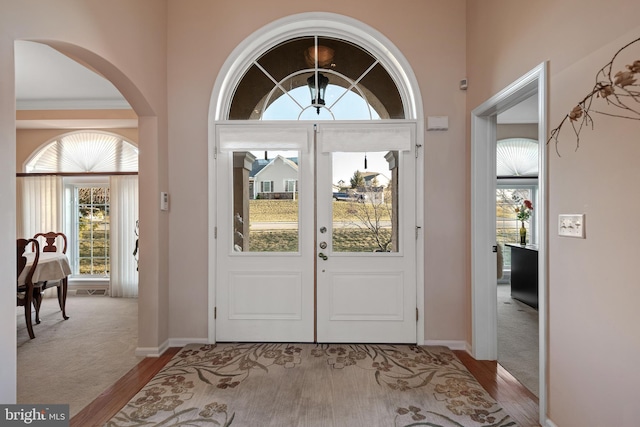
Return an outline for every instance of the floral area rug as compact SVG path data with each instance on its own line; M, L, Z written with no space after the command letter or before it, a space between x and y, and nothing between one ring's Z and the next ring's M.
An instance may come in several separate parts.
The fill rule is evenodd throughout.
M106 426L194 426L353 427L466 426L504 427L516 425L498 404L492 399L448 348L427 346L352 344L236 344L190 345L182 349Z

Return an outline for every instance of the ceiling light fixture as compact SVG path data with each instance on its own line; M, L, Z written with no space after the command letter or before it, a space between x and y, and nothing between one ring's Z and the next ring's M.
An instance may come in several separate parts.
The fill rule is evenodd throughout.
M334 49L321 45L316 46L312 46L306 49L304 53L305 60L309 68L310 67L315 67L317 62L318 67L323 68L334 66L333 62L334 56Z
M312 105L316 108L318 116L320 111L321 106L325 106L325 99L324 99L326 91L329 81L328 77L325 76L319 72L311 76L307 79L307 83L310 90L311 96L311 101ZM317 81L315 80L317 75Z

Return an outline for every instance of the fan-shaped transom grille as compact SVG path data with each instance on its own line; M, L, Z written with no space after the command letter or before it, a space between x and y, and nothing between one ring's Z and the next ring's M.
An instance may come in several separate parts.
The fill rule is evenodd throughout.
M497 143L497 153L496 162L497 176L502 177L521 177L538 177L538 142L532 139L518 138L501 139Z
M27 173L57 172L80 173L103 172L138 172L138 149L131 143L124 140L119 135L103 132L90 132L82 131L68 134L53 140L37 151L27 163L25 167Z
M405 119L405 113L400 94L394 81L378 59L364 49L350 42L330 37L309 36L288 40L266 51L253 61L236 87L228 118L234 120L275 120L279 119L302 120ZM323 90L318 86L321 79L328 79ZM326 97L317 96L326 90ZM274 112L271 106L277 106L278 111Z

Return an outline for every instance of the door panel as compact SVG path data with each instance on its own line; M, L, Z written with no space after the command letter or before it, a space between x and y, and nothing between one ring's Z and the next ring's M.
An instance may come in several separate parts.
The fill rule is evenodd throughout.
M415 124L380 123L322 124L316 134L311 123L295 122L275 125L218 125L217 195L216 337L220 341L334 342L361 342L416 343L415 142ZM334 198L335 185L345 184L359 167L362 172L362 181L358 178L346 197Z
M413 125L358 124L342 125L333 123L320 125L317 148L317 251L324 256L317 256L317 341L322 342L361 342L412 343L416 341L415 179L414 129ZM350 186L346 200L337 201L331 197L331 189L339 180ZM345 171L352 179L344 178Z
M384 321L388 320L401 321L403 317L403 299L404 281L402 272L383 272L374 274L370 272L354 273L356 272L342 273L335 272L328 275L330 310L327 318L331 321L347 320L356 321ZM362 298L361 296L371 293L380 297L374 299Z
M257 319L270 320L301 320L303 308L301 304L302 286L302 278L300 273L280 272L257 272L249 273L243 271L239 272L229 272L229 318L236 320L253 320ZM273 294L278 295L277 299L272 298Z
M220 151L217 162L218 170L216 303L217 307L216 336L219 341L283 341L310 342L314 341L313 210L314 197L313 176L313 153L308 150L311 131L309 126L297 123L285 126L225 126L218 133Z

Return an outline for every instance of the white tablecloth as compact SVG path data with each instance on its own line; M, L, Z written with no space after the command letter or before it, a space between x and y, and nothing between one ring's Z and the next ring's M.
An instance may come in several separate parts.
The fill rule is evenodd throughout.
M69 261L66 255L62 253L48 252L39 253L40 255L33 277L33 283L47 281L55 281L63 279L72 273L71 272ZM25 279L36 254L27 252L25 255L27 259L27 264L23 271L18 279L18 285L24 284Z

